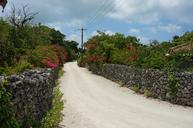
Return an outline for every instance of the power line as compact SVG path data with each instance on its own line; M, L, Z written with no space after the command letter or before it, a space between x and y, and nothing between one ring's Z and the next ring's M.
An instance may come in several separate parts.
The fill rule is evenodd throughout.
M103 0L103 3L100 5L102 6L100 6L95 10L94 14L98 14L100 11L104 9L106 4L108 4L109 1L107 0ZM89 17L91 18L86 21L89 22L93 20L93 18L97 15L92 16L94 17Z
M95 13L96 13L93 17L92 16L88 22L89 23L93 21L96 17L98 17L99 14L104 10L105 10L105 8L109 7L111 5L111 1L109 0L104 0L101 6L97 9Z
M94 23L98 17L99 16L102 18L109 12L111 12L114 8L113 4L112 6L113 2L112 1L111 6L109 6L106 8L104 9L106 10L102 10L104 11L100 13L101 15L101 17L98 13L98 16L94 16L96 17L91 21L93 22L89 22L87 25L87 26ZM124 2L124 0L121 1L121 0L120 1L120 2L117 7L117 8L122 7Z
M111 0L107 0L103 6L102 5L100 9L99 7L98 13L97 11L96 15L93 15L95 16L91 18L91 19L87 24L87 25L90 24L96 20L99 16L105 12L105 10L106 10L111 7L112 7L113 3Z

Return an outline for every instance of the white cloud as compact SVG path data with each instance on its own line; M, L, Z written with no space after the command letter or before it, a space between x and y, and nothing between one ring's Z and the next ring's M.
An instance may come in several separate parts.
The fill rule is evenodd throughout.
M41 22L64 32L69 32L69 30L73 31L83 26L93 17L98 13L100 15L94 20L97 20L102 17L104 22L100 22L103 24L97 24L112 30L124 31L128 34L128 30L124 30L129 27L122 27L127 23L132 29L129 30L129 33L132 33L138 36L145 32L147 32L144 34L150 36L147 38L152 38L151 36L157 37L156 35L160 34L160 32L164 32L168 34L168 35L174 33L174 32L183 30L184 28L187 30L184 26L192 26L193 16L192 17L193 7L193 0L108 0L107 4L104 0L50 0L8 0L9 2L5 10L4 14L0 13L0 16L4 16L5 14L9 12L11 4L14 3L17 7L25 4L29 4L31 12L40 12L35 19L37 22ZM80 34L72 34L70 33L68 38L80 42ZM115 33L111 31L107 31L107 33L111 35ZM100 7L106 3L104 10ZM91 24L90 27L93 27L97 26L95 21L95 25ZM143 34L142 40L147 40ZM139 28L137 25L141 26L139 31L135 28ZM89 32L91 31L89 27L87 27ZM122 22L126 22L123 25Z
M155 24L160 22L160 20L167 19L174 21L178 20L180 22L190 21L193 20L192 14L191 13L193 10L193 1L191 0L134 0L114 0L115 9L112 12L108 14L109 17L120 20L132 23L149 24Z
M150 39L146 37L142 36L138 36L138 38L139 38L141 43L145 44L149 44Z
M68 40L77 41L75 42L79 43L79 48L81 45L81 37L80 33L77 32L75 33L72 34L72 33L66 36L66 39ZM84 38L84 42L88 41L88 37L85 33Z
M110 30L106 30L105 33L109 35L114 35L115 33L114 32Z
M147 33L158 34L159 33L163 33L163 32L168 34L172 34L181 32L182 30L182 26L175 24L166 24L166 25L161 24L156 26L155 25L144 29Z
M47 24L49 27L54 28L57 30L62 31L62 24L59 22L55 22L57 23L49 23Z
M129 28L129 33L134 34L140 34L141 31L140 30L135 28L131 28L130 30Z
M91 36L95 36L99 34L97 33L99 32L95 31L91 34Z
M79 42L80 42L80 35L76 34L72 34L68 36L67 37L68 40L73 40Z
M161 25L157 27L160 29L160 30L168 33L174 33L178 32L183 28L181 26L173 24L169 24L165 26L161 26Z
M71 23L74 19L78 22L85 22L89 19L96 15L96 12L100 12L99 15L104 14L104 17L109 17L115 19L132 23L151 24L155 24L159 22L163 19L169 19L175 21L177 20L183 22L187 22L187 21L191 22L193 19L192 15L193 7L193 0L112 0L105 5L101 3L105 3L104 0L54 0L56 1L50 0L32 0L34 1L28 0L9 0L8 6L7 6L5 11L8 11L8 9L13 2L16 6L20 6L25 4L29 4L32 11L39 12L39 14L37 17L37 21L40 21L44 23L51 23L61 21L64 23ZM106 9L101 9L102 4Z

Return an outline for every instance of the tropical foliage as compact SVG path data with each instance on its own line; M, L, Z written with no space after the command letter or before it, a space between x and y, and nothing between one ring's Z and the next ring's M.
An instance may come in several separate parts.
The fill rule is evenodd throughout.
M32 24L31 20L35 17L35 13L28 12L27 6L22 7L24 8L18 10L14 7L9 16L5 20L1 18L0 21L0 75L10 75L19 73L25 71L26 69L39 68L55 68L62 67L65 62L71 60L76 59L76 55L78 52L77 43L73 41L69 41L65 40L65 35L61 33L61 32L47 26L40 24L42 23L36 24ZM0 85L0 123L2 128L18 128L19 126L14 116L14 110L13 106L11 102L11 97L12 97L10 93L6 91L4 84ZM53 106L51 110L47 114L44 118L39 125L42 127L48 128L55 127L59 122L62 118L61 111L63 108L63 101L61 101L62 95L57 86L53 93ZM68 58L68 55L73 56ZM33 124L30 125L33 126Z
M185 44L191 44L193 40L193 32L189 32L180 37L175 35L173 41L167 42L159 42L155 40L151 41L148 45L142 45L144 44L140 43L140 40L135 37L131 36L126 36L122 34L117 33L113 35L109 35L99 31L98 35L95 36L88 40L86 44L85 43L86 50L79 60L78 63L83 66L84 65L107 63L127 65L132 67L141 68L149 68L163 70L185 70L192 69L193 67L193 49L188 51L183 49L170 53L169 54L170 49L174 47L175 46Z
M54 68L59 65L63 65L65 61L71 60L69 61L76 59L76 55L78 52L78 47L77 49L78 44L76 42L66 41L65 39L65 35L64 35L60 32L54 29L48 27L44 25L38 24L37 25L27 24L22 27L17 28L19 27L14 26L7 21L2 19L0 21L0 74L11 74L18 73L26 69L26 68L45 67L50 68ZM68 55L70 56L72 57L68 57Z

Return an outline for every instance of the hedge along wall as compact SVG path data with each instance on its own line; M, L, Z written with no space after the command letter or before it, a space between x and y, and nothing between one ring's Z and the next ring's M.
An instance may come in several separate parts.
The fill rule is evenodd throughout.
M112 64L106 64L101 68L100 68L94 65L90 66L90 71L91 70L95 73L117 82L121 82L124 86L130 88L135 86L139 87L139 93L143 93L147 90L152 93L153 97L176 104L188 106L192 106L193 108L193 73L183 72L178 72L170 74L168 74L158 70L153 70L147 69L149 70L141 69L134 69L127 66Z
M17 120L21 127L27 127L27 123L30 121L40 121L46 113L52 106L52 97L53 89L55 85L55 80L57 77L57 69L54 70L50 69L38 69L34 70L29 70L22 73L23 74L8 76L10 77L5 77L1 76L0 79L1 84L4 81L8 81L8 85L5 86L7 91L11 93L12 96L11 101L13 104L15 115L16 120Z

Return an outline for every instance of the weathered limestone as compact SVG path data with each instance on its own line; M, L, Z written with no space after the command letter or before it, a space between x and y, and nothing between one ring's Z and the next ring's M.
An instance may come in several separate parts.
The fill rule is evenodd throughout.
M51 108L52 104L52 97L53 89L55 85L56 73L57 75L56 70L48 69L37 69L33 70L28 70L18 75L14 75L6 77L1 76L0 79L0 83L5 80L8 81L8 85L6 85L6 90L12 94L12 100L11 98L16 114L16 118L21 125L25 126L26 121L29 120L40 121L45 113Z
M90 68L93 72L97 74L102 75L107 78L117 82L120 82L125 86L129 88L133 86L140 86L140 93L144 93L146 91L144 90L149 90L153 95L155 98L159 98L159 99L168 101L172 103L182 105L189 106L193 106L193 73L185 72L180 72L174 73L175 78L179 81L179 87L177 88L177 92L174 97L168 96L168 92L167 88L168 84L168 75L162 71L149 69L134 69L127 66L122 65L110 64L106 64L101 68L94 66L90 66Z

